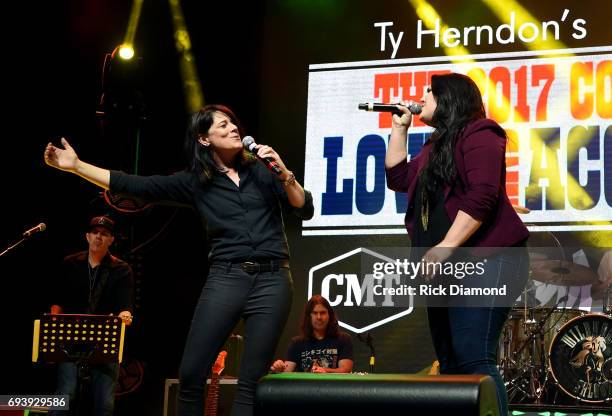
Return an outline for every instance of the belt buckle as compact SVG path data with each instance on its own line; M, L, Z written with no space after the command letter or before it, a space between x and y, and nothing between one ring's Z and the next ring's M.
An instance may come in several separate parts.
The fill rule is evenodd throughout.
M249 273L251 273L259 271L259 264L254 262L247 261L240 264L240 266L244 272Z

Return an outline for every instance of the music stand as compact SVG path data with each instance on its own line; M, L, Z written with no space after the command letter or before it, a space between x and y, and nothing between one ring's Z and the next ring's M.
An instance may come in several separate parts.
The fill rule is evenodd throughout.
M77 367L77 398L81 398L83 390L81 381L88 372L90 364L122 363L125 332L125 324L119 316L103 315L71 314L45 314L39 319L34 321L34 329L32 355L32 362L58 363L63 362L74 362Z

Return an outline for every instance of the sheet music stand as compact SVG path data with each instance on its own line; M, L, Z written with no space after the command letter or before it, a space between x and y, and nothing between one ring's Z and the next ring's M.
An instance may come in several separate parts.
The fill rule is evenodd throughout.
M89 372L89 365L93 364L122 363L125 332L125 324L119 316L76 314L45 314L39 319L34 321L34 327L32 357L32 362L58 363L63 362L74 362L77 367L77 398L81 398L83 391L82 380Z

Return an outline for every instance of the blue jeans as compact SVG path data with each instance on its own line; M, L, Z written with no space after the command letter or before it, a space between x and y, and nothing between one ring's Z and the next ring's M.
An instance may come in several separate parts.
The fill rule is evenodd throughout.
M91 377L91 387L93 395L95 416L111 416L113 413L115 394L119 372L119 364L114 363L112 364L105 364L93 365L90 367ZM77 364L70 362L58 363L57 374L57 386L55 394L62 395L69 395L70 399L70 411L50 411L49 416L61 416L70 414L70 412L74 413L75 404L74 399L77 398L77 383L78 373ZM83 397L79 397L83 401L78 405L83 409L87 403Z
M479 374L490 375L495 381L498 396L500 415L508 415L508 403L507 392L497 366L497 351L500 335L511 307L493 307L495 300L492 296L491 307L469 307L460 305L461 299L456 302L459 306L439 307L428 307L428 313L429 325L437 357L440 362L440 374ZM493 279L500 285L512 280L516 283L508 286L515 300L520 294L520 289L527 282L529 263L527 250L523 249L516 256L493 256L488 259L485 269L488 278Z
M268 372L279 339L289 314L292 299L293 287L290 270L282 267L278 271L248 274L235 266L230 268L224 265L213 264L194 313L179 372L179 385L178 416L201 416L203 412L203 398L206 377L219 351L235 326L242 317L245 322L244 351L239 373L238 387L232 410L233 415L251 415L253 411L254 395L258 380Z

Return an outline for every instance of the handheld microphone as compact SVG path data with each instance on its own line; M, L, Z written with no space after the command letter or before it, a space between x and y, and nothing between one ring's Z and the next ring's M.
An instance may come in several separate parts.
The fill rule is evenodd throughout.
M33 234L39 232L45 231L46 229L46 225L45 223L41 223L27 230L23 233L23 237L29 237Z
M400 115L404 114L396 106L399 104L375 103L370 102L368 103L361 103L358 105L358 109L367 111L372 112L389 112ZM411 113L417 115L421 113L422 109L422 105L419 104L412 101L410 101L406 106Z
M272 159L268 157L262 158L256 155L256 150L258 145L255 142L253 137L249 136L245 136L242 140L243 146L248 150L257 156L257 158L263 162L269 169L277 175L281 175L282 171L279 165Z

